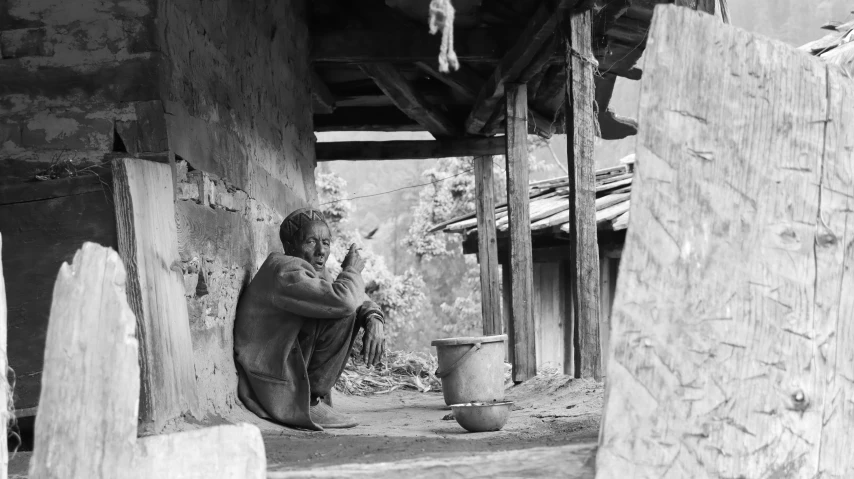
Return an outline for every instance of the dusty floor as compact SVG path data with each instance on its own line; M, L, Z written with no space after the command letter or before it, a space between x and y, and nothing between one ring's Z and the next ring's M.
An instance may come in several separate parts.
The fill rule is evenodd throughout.
M435 457L572 444L592 443L597 440L603 397L603 385L587 380L574 380L562 375L544 375L507 389L507 399L514 401L516 406L506 426L501 431L485 433L468 433L453 420L442 419L451 412L445 405L441 393L430 392L396 391L388 394L359 397L337 394L334 398L335 407L359 418L363 424L353 429L304 432L285 428L259 420L250 420L261 428L265 440L269 472L303 471L342 464L387 462L426 457ZM10 478L25 477L30 453L19 453L10 459Z
M333 430L316 433L264 432L269 471L283 471L349 463L370 463L394 461L416 457L532 448L537 447L596 442L603 399L603 387L591 381L571 379L563 375L541 376L508 390L507 395L517 406L503 430L489 433L468 433L453 420L442 420L451 410L445 406L441 393L394 392L389 394L361 397L337 395L334 399L335 407L359 417L363 425L348 430Z

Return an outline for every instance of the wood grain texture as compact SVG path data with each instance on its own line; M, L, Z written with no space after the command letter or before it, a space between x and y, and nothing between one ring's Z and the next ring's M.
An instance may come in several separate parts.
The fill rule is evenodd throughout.
M637 168L628 234L614 307L605 412L597 467L600 478L854 477L851 432L854 428L854 324L854 232L854 164L851 153L854 148L854 84L838 70L785 45L723 24L714 17L677 7L658 7L653 22L642 82Z
M567 53L567 97L569 101L567 108L567 124L573 126L572 142L568 142L568 159L570 187L569 232L571 240L571 296L575 314L577 331L575 337L576 377L600 379L601 369L599 331L599 274L595 192L595 164L593 152L596 127L593 103L595 96L593 65L585 59L592 58L591 33L591 12L571 13Z
M497 255L497 244L495 220L495 189L492 156L480 156L473 159L476 194L476 211L478 227L478 258L480 266L481 294L483 321L483 334L487 336L503 334L503 325L501 311L500 274Z
M128 271L128 301L137 318L142 374L140 417L142 429L152 428L155 433L169 420L188 412L201 419L197 397L192 346L182 272L179 259L171 169L168 165L141 160L125 158L113 160L114 189L119 251Z
M221 479L262 479L266 477L266 457L264 444L260 430L257 427L247 424L217 426L198 430L141 438L137 440L133 465L133 477L142 478Z
M8 371L7 344L7 311L6 294L4 274L2 266L2 235L0 235L0 371L4 372ZM1 379L3 382L0 391L0 407L2 407L2 412L0 412L0 437L6 437L7 433L7 425L13 411L9 410L10 398L12 392L5 376ZM0 448L0 479L6 479L8 476L8 465L9 461L8 448Z
M401 73L395 66L389 63L370 63L360 65L363 72L373 79L377 85L392 101L401 111L414 120L437 138L456 136L461 129L442 112L428 103L416 89Z
M139 370L134 315L126 301L126 274L120 258L113 250L91 243L85 243L75 256L72 263L61 265L55 285L46 342L42 388L35 425L36 442L30 464L29 478L116 478L125 475L132 461L134 439L137 433L137 403L139 395Z
M313 68L311 71L311 91L313 100L314 114L329 114L333 113L336 107L336 101L334 96L322 78L317 73Z
M602 377L604 381L607 377L607 356L609 348L610 332L610 321L613 298L612 293L613 292L612 283L616 280L611 275L613 259L606 256L600 250L600 272L599 276L600 288L599 334L600 342Z
M506 114L507 122L506 136L507 140L506 169L509 214L511 303L513 328L513 347L515 351L513 367L513 380L518 383L536 376L536 342L533 315L533 285L532 281L533 267L529 209L528 177L527 128L527 105L526 84L507 84Z
M46 188L50 194L61 195L50 199L29 201L0 206L0 221L4 242L4 254L3 263L6 275L8 351L9 364L16 372L15 397L16 408L33 408L38 404L46 334L56 273L64 262L70 262L82 244L89 241L116 248L117 241L114 210L111 192L100 184L97 190L75 195L76 188ZM34 197L42 199L47 191L42 191Z
M561 0L557 2L543 2L529 20L526 27L513 46L504 56L490 78L485 83L481 89L470 114L465 123L465 131L471 134L479 134L501 106L501 100L505 97L506 84L517 81L526 81L543 67L549 55L537 55L552 38L559 20L559 13L575 2L568 0ZM532 69L532 62L541 63ZM526 72L526 79L519 78Z
M327 142L316 143L315 147L317 162L345 160L353 161L366 160L399 160L441 158L468 156L503 155L506 147L504 137L498 137L436 140L365 141Z
M588 444L576 444L557 447L541 447L508 451L498 451L474 455L468 454L448 454L441 457L434 457L368 464L349 464L294 470L272 470L267 474L267 479L313 478L403 478L482 478L505 477L585 479L592 479L596 474L593 466L596 450L595 446Z
M567 286L566 262L533 263L534 317L536 344L537 366L538 370L551 369L563 374L565 368L565 327L571 324L571 318L567 319L566 297L565 293Z

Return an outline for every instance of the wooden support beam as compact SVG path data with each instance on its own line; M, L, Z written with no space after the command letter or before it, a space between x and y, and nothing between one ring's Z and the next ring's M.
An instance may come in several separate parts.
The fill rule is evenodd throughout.
M315 114L330 114L335 111L336 105L335 98L324 81L313 68L311 71L311 89Z
M415 62L416 67L433 78L443 83L460 96L473 104L484 81L476 72L465 64L461 64L458 70L447 73L443 73L439 71L437 66L433 66L435 62Z
M514 382L521 382L536 376L536 349L535 328L533 314L533 274L532 243L530 229L528 179L527 122L527 100L525 84L507 84L506 116L507 120L506 136L507 140L506 167L510 228L510 263L511 303L513 330L513 342L510 346L514 348L513 378Z
M568 69L566 89L569 102L567 109L567 128L572 125L571 141L567 142L570 189L570 219L571 257L570 261L571 293L575 322L577 329L575 337L575 377L601 379L601 370L599 328L599 274L595 192L595 163L593 154L595 130L593 65L583 59L591 56L591 12L570 14L567 56Z
M543 2L528 21L528 25L517 40L515 44L502 59L493 74L482 87L475 104L465 124L466 131L471 134L479 134L499 107L505 94L505 84L519 80L523 73L528 73L527 78L538 72L542 65L537 68L531 63L536 59L535 63L542 62L544 55L538 55L541 49L551 40L557 26L559 15L571 2L567 0L563 0L556 2Z
M441 140L364 141L317 143L315 147L317 162L344 160L358 161L363 160L395 160L441 158L467 156L504 155L506 139L502 136L485 138L481 137L472 138Z
M599 318L600 356L602 375L604 381L607 377L607 360L609 348L609 338L611 311L613 299L611 292L612 288L612 282L617 278L613 278L611 274L613 260L600 251L599 259L600 267L599 277L600 305Z
M331 131L424 131L423 127L394 106L386 107L338 107L333 114L325 115L314 115L314 131L320 132Z
M391 30L367 29L348 29L312 31L311 62L360 64L380 62L405 63L425 62L431 64L435 62L440 47L441 35L430 35L426 28L403 28ZM501 26L466 29L454 28L454 47L459 61L464 64L497 64L507 52L508 39L518 38L522 31L517 28ZM562 56L554 55L549 62L561 63L565 60Z
M128 300L137 319L140 344L140 364L142 371L142 384L140 400L140 425L145 431L159 432L166 422L188 413L201 420L196 389L194 361L187 306L184 294L183 273L178 252L177 227L175 217L172 172L168 165L138 159L122 158L113 161L114 193L119 251L128 269Z
M483 334L487 336L503 334L503 329L500 300L500 273L498 267L496 230L495 219L495 199L493 165L491 156L478 156L473 159L476 194L476 211L478 222L478 257L480 265L481 292L483 321Z
M854 477L854 414L854 293L854 177L851 160L854 147L854 81L843 71L782 43L722 23L718 18L673 6L657 6L652 26L641 88L636 179L613 316L606 402L597 465L597 478L726 477ZM715 92L726 92L725 102Z
M135 318L125 289L128 278L119 255L111 249L85 242L70 264L62 264L56 281L47 332L42 390L35 425L35 444L29 466L29 477L110 479L120 477L134 479L157 477L255 479L266 477L266 459L260 429L250 425L229 425L169 435L151 436L137 439L138 408L140 388L140 370Z
M457 136L460 131L459 127L443 113L425 101L422 96L400 72L391 63L373 63L360 65L361 69L374 80L377 85L392 101L400 110L418 123L437 138Z

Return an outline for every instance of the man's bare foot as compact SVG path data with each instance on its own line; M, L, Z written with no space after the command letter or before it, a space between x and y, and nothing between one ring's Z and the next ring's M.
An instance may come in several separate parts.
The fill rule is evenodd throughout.
M331 407L321 401L316 405L310 406L310 417L314 423L324 428L352 428L359 424L354 418L336 411Z

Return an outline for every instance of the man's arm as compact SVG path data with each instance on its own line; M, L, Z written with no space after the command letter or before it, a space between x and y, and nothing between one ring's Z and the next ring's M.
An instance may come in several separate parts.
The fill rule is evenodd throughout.
M278 285L273 302L282 309L307 318L330 319L335 319L344 317L354 313L359 306L359 300L363 297L364 283L360 274L353 268L345 268L334 281L330 282L317 274L309 263L304 261L293 261L294 267L279 272L277 276Z

